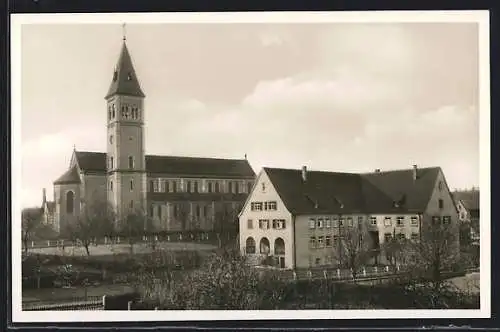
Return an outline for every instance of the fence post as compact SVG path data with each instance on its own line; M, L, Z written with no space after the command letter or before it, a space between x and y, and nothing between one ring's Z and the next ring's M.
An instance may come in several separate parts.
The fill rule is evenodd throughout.
M337 270L337 278L339 278L340 280L341 274L340 270L338 267Z
M312 279L312 271L310 270L308 270L308 275L309 279Z
M102 298L102 305L104 310L106 310L106 295L103 295Z
M326 279L328 279L328 275L326 270L323 271L324 277Z
M386 272L389 272L389 267L390 266L386 265Z
M378 273L378 269L376 265L374 268L374 273L377 274Z
M366 269L367 268L363 267L363 276L366 277L367 273L366 274Z
M399 264L396 265L397 272L399 272L400 268Z
M133 301L128 301L127 306L127 310L130 311L132 310L132 307Z
M50 247L50 240L47 240L47 246Z
M293 272L293 279L296 280L297 280L297 275L295 269Z
M118 235L117 240L118 245L120 242L120 237Z
M31 246L34 247L34 241L31 241Z

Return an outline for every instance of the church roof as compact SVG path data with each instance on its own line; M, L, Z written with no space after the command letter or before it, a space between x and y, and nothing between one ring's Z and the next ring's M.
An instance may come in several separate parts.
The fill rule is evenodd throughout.
M144 93L143 93L136 75L129 52L125 42L124 40L121 51L113 76L108 92L105 98L107 99L116 94L133 96L140 97L145 97Z
M306 181L302 181L302 170L271 168L263 168L288 210L294 214L304 214L381 213L424 212L431 196L438 175L440 171L439 167L418 169L417 181L413 182L413 169L363 174L314 171L307 171Z
M54 180L54 184L66 184L81 183L77 168L78 167L74 166L68 170L60 177L55 181Z
M166 174L180 176L204 177L245 178L253 178L255 173L246 159L228 159L168 156L146 155L146 172L153 174ZM75 156L80 169L85 172L106 172L106 153L80 151L76 151Z

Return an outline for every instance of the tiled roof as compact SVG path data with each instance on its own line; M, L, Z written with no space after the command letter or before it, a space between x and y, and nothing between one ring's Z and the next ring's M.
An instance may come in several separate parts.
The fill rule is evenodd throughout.
M121 52L113 76L112 81L107 94L106 95L106 99L116 94L127 95L132 96L143 97L145 96L141 88L135 72L129 52L125 42L124 42L122 46Z
M407 170L387 172L363 174L328 172L307 171L307 181L302 181L302 170L268 168L264 168L288 210L294 214L318 214L329 213L333 214L350 213L395 213L409 211L420 212L424 211L430 198L440 168L427 168L419 169L417 182L413 183L412 170Z
M156 201L161 202L170 201L168 202L177 201L187 201L210 202L214 201L225 202L244 202L248 195L243 193L239 194L223 193L189 193L181 192L177 193L153 192L148 192L147 197L148 201Z
M480 194L479 190L470 190L466 191L461 191L453 192L452 194L455 201L462 201L463 204L466 209L470 211L475 210L479 210L480 208Z
M54 180L54 184L58 185L59 184L73 184L80 183L80 177L77 170L76 166L74 166L67 171L60 177L55 181Z
M162 156L148 155L146 158L146 172L156 174L167 174L171 175L184 176L236 178L254 178L255 173L246 159L227 159L205 158L170 156ZM77 151L75 153L78 164L81 169L86 172L106 172L106 154L98 152L87 152Z
M189 157L167 156L158 156L150 155L146 157L146 168L148 173L160 173L176 175L195 175L205 177L236 177L234 178L246 177L253 178L255 174L247 160L243 159L228 159L206 158Z

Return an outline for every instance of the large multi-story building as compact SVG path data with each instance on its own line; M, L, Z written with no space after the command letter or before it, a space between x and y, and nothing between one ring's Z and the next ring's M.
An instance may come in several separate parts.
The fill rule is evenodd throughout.
M43 208L47 221L53 224L56 230L64 232L66 224L75 222L85 204L96 200L109 202L117 214L117 221L122 220L129 213L142 209L154 220L158 230L179 232L194 230L210 231L213 227L214 217L217 210L231 208L239 210L243 204L254 182L255 174L246 158L242 159L223 159L146 155L144 137L144 96L124 38L120 55L114 71L109 89L105 96L107 120L106 152L91 152L74 150L68 170L54 182L54 202L48 202L45 198L45 189Z
M457 211L441 168L419 168L415 166L411 169L382 172L378 170L373 173L361 174L309 171L304 166L302 170L267 168L263 168L257 177L256 182L240 214L240 250L250 258L254 264L260 264L264 258L272 256L281 268L307 268L317 266L338 265L339 255L334 251L343 229L363 224L369 236L366 240L374 252L372 264L383 263L387 258L380 250L382 244L395 236L399 238L418 239L424 223L456 224L458 219Z

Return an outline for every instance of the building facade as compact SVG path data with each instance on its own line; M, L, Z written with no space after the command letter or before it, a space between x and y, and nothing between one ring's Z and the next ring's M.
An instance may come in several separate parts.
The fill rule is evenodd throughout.
M348 232L354 232L362 227L368 236L364 239L369 249L373 253L372 264L385 264L389 258L383 251L383 245L393 238L415 240L420 237L422 225L439 221L444 224L456 224L458 220L457 212L443 173L439 167L418 169L415 165L413 169L361 174L308 171L305 167L301 170L265 168L259 173L254 186L240 214L240 250L248 256L253 264L260 264L271 255L275 264L282 268L308 268L318 266L338 266L342 257L337 253L338 241Z
M462 224L463 225L469 228L469 235L471 240L473 244L479 245L480 238L479 233L480 202L480 191L476 188L472 188L471 190L455 191L453 193L453 197L455 201L459 215L459 219Z
M141 209L154 221L155 228L160 232L209 231L213 229L215 216L218 210L241 208L253 184L255 175L247 159L223 159L146 155L144 137L144 103L145 95L140 86L125 39L113 74L109 90L105 96L107 120L106 126L107 130L106 152L74 151L67 171L54 182L54 202L46 202L44 193L44 212L54 225L54 229L63 233L67 225L75 222L86 203L94 201L107 201L117 214L116 222L120 223L128 214Z

